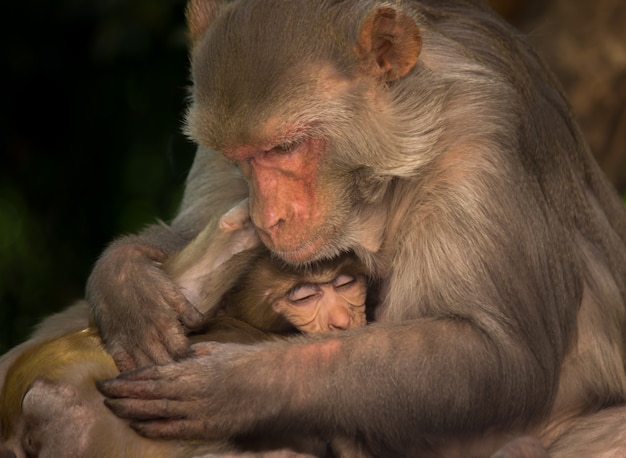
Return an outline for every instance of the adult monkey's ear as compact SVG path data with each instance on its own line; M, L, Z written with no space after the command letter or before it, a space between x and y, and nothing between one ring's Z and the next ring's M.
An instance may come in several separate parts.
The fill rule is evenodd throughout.
M187 5L185 14L186 18L189 36L192 46L196 43L203 34L209 25L217 16L224 3L224 0L190 0Z
M361 27L358 38L357 54L363 61L368 72L380 77L387 83L403 77L413 68L416 63L421 50L422 40L420 31L414 19L402 11L392 7L380 7L371 12L364 21Z

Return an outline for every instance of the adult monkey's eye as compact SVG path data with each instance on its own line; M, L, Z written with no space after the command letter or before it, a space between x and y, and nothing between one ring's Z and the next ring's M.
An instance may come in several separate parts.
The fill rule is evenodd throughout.
M340 288L351 284L355 282L357 278L351 275L344 274L340 274L342 275L338 275L333 281L333 285L337 288Z
M285 142L275 146L272 150L277 153L280 154L287 154L293 151L300 143L299 141L293 141L289 142Z
M317 285L313 284L302 284L291 289L287 294L287 298L292 302L297 304L298 303L302 304L308 300L313 298L320 293L320 289Z

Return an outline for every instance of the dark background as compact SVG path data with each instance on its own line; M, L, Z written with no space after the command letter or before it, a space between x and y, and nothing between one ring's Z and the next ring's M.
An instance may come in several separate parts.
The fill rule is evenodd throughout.
M3 157L0 163L0 354L25 338L32 326L44 316L61 309L82 296L85 281L95 260L107 243L120 234L134 232L159 218L167 221L175 214L194 149L181 133L188 77L183 0L32 0L28 2L7 2L3 7L0 35L2 54L0 139ZM565 0L536 1L494 0L505 16L522 28L531 28L538 43L553 46L551 32L574 36L571 29L581 29L574 16L563 32L555 26L541 28L536 21L553 16L563 19L562 7L575 8ZM626 91L626 63L621 67L604 65L610 100L622 101L609 121L598 115L612 113L607 105L581 104L580 115L620 134L620 122L626 122L626 112L623 108ZM626 172L624 144L616 136L617 154L602 144L594 145L616 184L622 186L622 172ZM580 75L581 55L575 55L573 68L558 69L567 88L575 99L577 84L590 79ZM603 11L623 0L601 0L593 7ZM611 31L600 16L597 29L605 35ZM547 56L565 54L548 46L544 51ZM580 11L585 23L591 23L591 12ZM590 48L596 57L601 46L591 42ZM596 135L603 140L612 136L603 130ZM612 154L611 162L602 155ZM617 22L620 31L624 22Z
M194 149L181 132L188 76L183 0L41 0L25 2L6 2L1 16L2 82L0 138L3 157L0 166L0 354L26 336L32 325L45 315L62 308L83 295L84 282L96 258L110 240L123 233L135 232L158 217L167 220L174 215Z

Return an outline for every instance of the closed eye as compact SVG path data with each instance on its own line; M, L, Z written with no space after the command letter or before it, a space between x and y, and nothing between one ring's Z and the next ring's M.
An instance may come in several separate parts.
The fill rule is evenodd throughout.
M339 288L350 285L356 281L356 277L355 277L351 275L343 274L339 274L333 281L333 286L337 288Z
M290 153L298 147L301 142L297 141L293 141L289 142L285 142L280 144L273 147L272 150L273 151L278 154L288 154Z
M287 299L293 303L302 304L315 297L320 293L320 289L317 285L313 284L303 284L295 287L290 290L287 294Z

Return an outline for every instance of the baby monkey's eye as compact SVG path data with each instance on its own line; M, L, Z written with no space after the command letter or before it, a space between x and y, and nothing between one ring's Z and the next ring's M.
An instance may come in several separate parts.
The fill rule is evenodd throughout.
M345 274L341 274L336 277L333 281L333 283L334 287L339 288L350 285L356 281L356 277L349 275Z
M317 285L313 284L303 284L295 287L290 290L287 294L288 300L294 303L298 303L302 304L315 297L320 293L320 289Z

